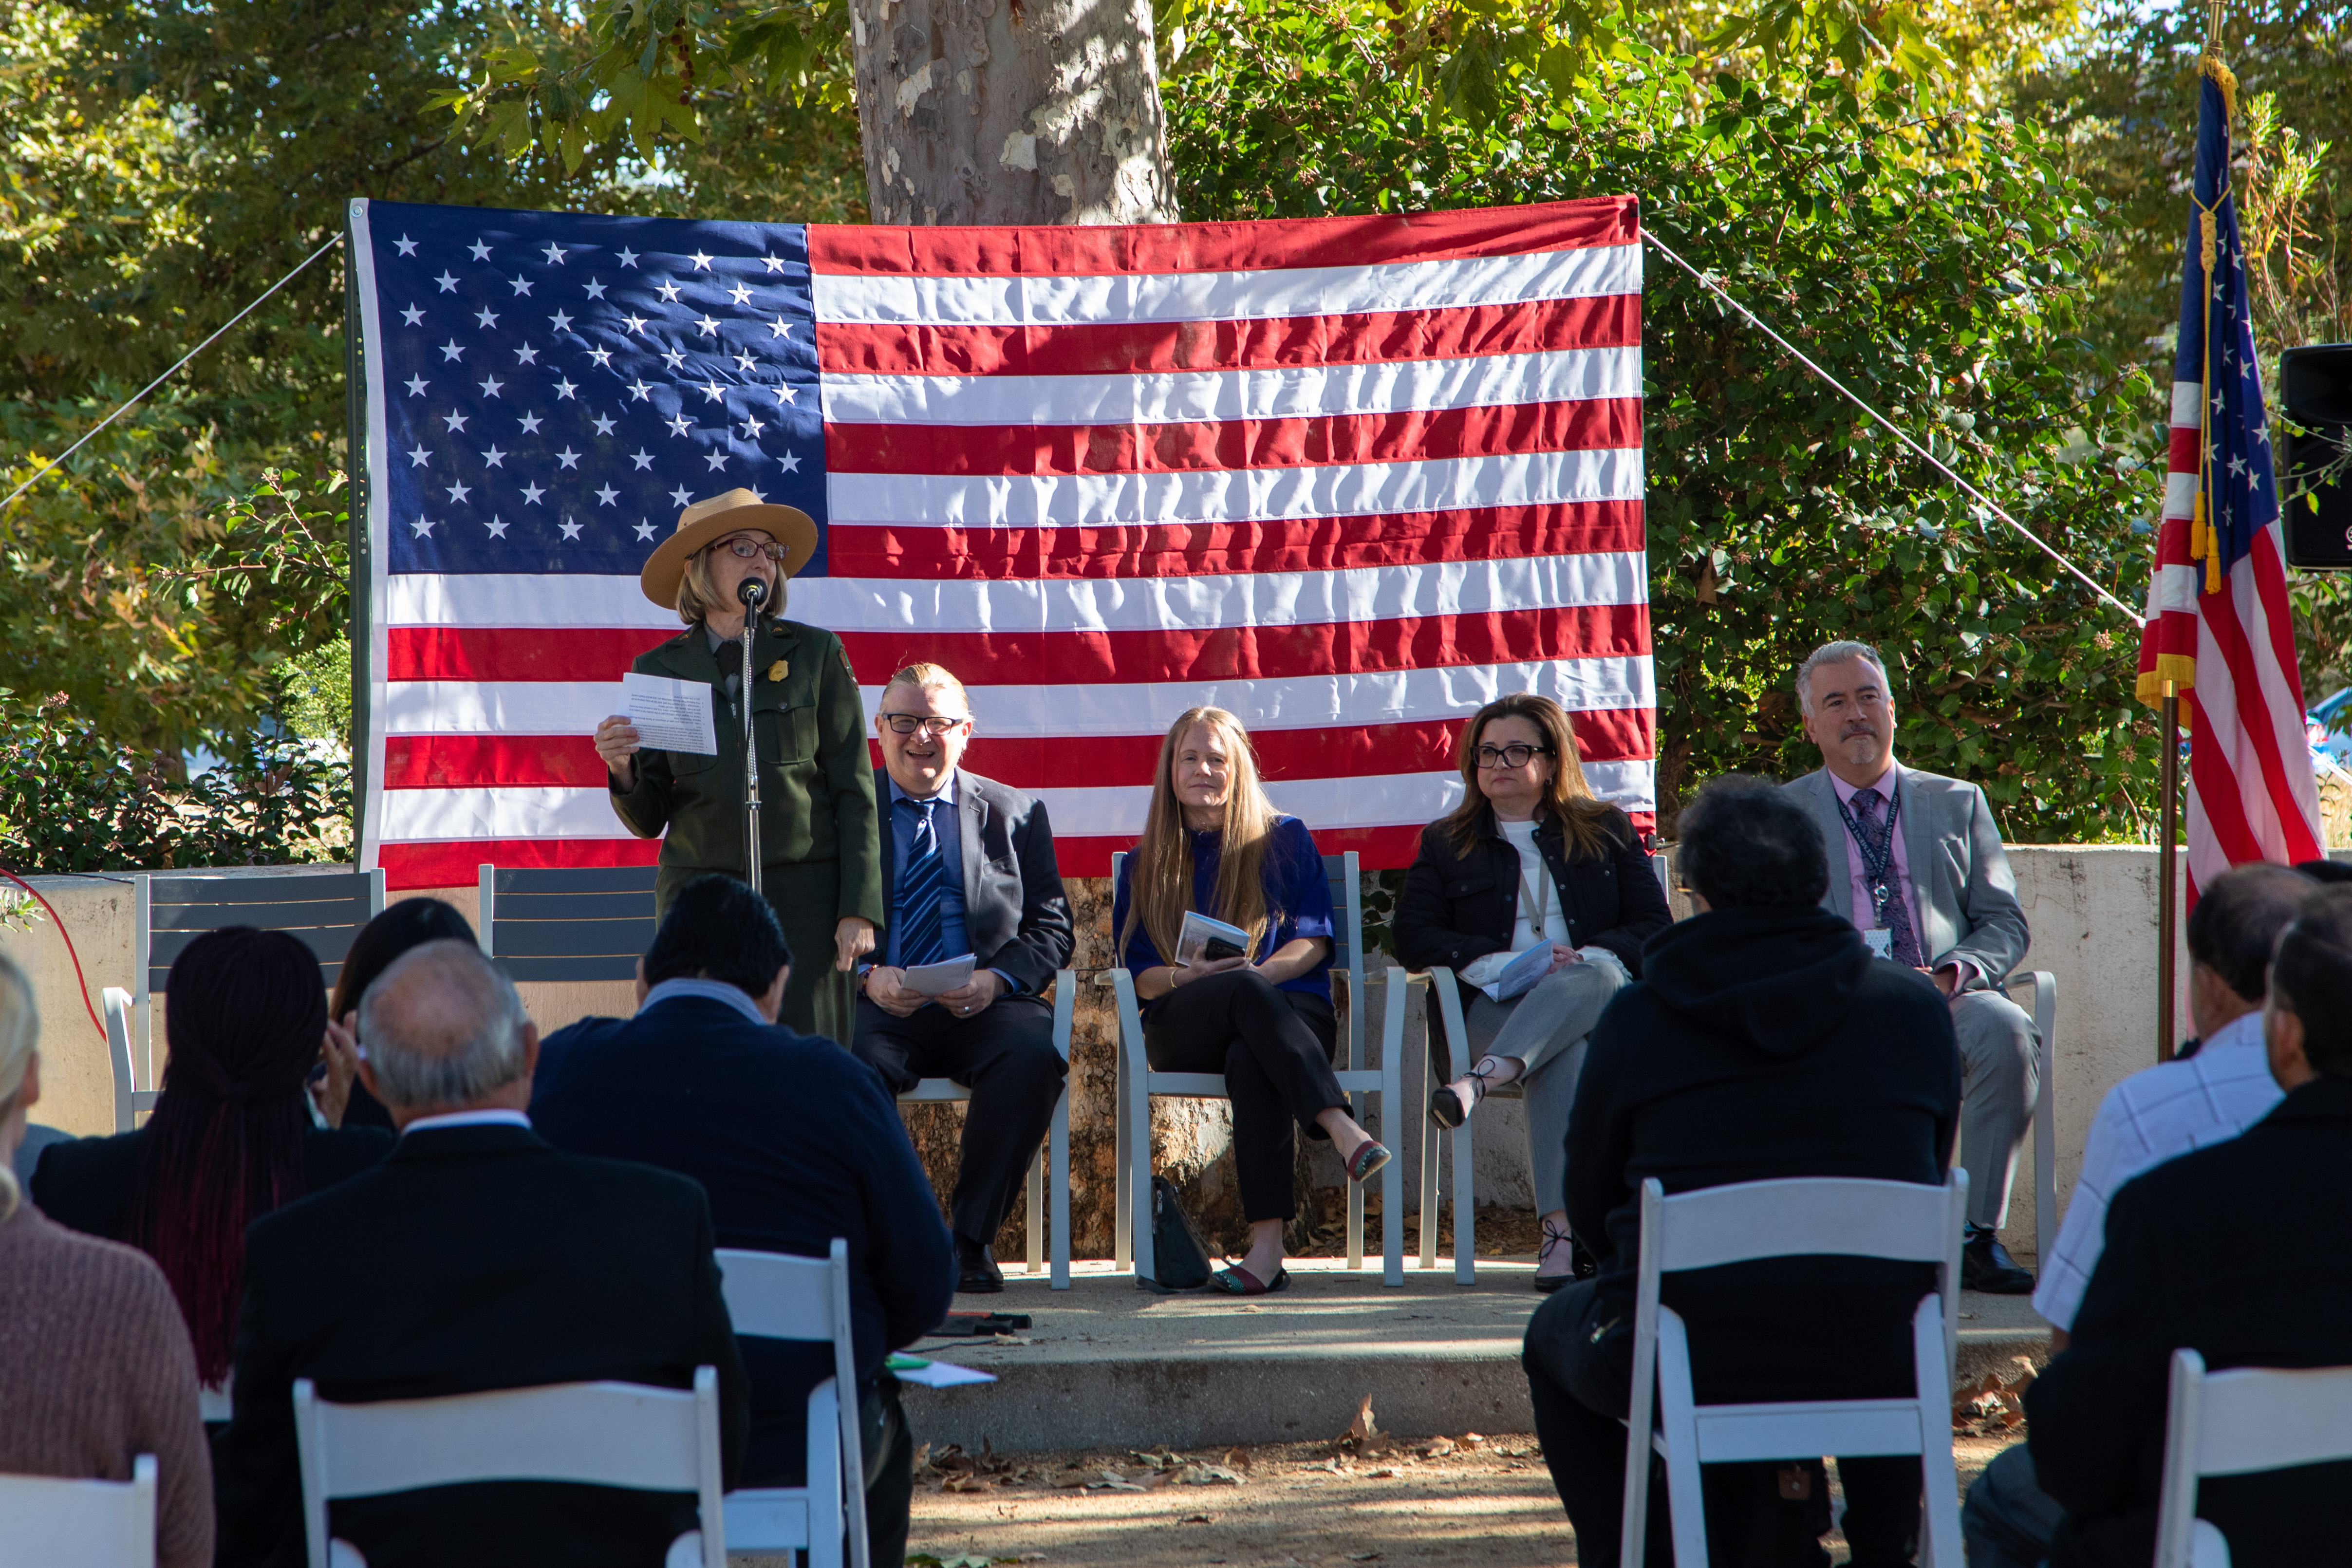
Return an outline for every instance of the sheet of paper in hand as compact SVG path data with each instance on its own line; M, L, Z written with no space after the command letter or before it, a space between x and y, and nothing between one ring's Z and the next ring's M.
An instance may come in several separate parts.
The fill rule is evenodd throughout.
M1554 944L1543 941L1517 954L1496 979L1492 994L1494 999L1499 1002L1511 1000L1529 990L1548 974L1551 967Z
M1187 911L1181 926L1174 961L1176 967L1190 967L1196 963L1247 955L1252 942L1247 931L1194 911Z
M1862 931L1867 944L1874 955L1880 958L1891 959L1893 955L1892 945L1893 932L1885 928L1871 928Z
M960 988L971 980L975 971L976 960L974 955L969 953L937 963L912 967L903 970L901 984L905 988L928 996L935 997Z
M711 684L629 672L622 676L624 711L639 732L640 744L649 749L700 755L718 755Z

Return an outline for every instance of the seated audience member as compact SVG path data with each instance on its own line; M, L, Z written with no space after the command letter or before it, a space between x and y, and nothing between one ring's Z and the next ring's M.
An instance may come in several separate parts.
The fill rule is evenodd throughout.
M2032 1302L2052 1324L2054 1349L2064 1350L2087 1283L2103 1250L2109 1202L2134 1177L2189 1151L2236 1137L2276 1106L2283 1095L2270 1070L2261 1021L2271 955L2280 932L2319 897L2311 879L2272 864L2252 864L2227 870L2205 886L2188 922L2191 1016L2199 1036L2172 1060L2135 1072L2106 1093L2092 1123L2076 1186ZM2063 1510L2038 1489L2030 1447L2021 1442L1996 1457L1969 1492L1963 1522L1970 1540L1971 1568L2035 1568L2046 1555Z
M2104 1243L2064 1349L2026 1392L2030 1450L2041 1487L2066 1511L2049 1552L2051 1568L2137 1567L2151 1561L2167 1426L2170 1357L2177 1347L2198 1350L2210 1369L2352 1365L2352 890L2329 886L2281 934L2270 972L2263 1029L2268 1065L2284 1097L2242 1134L2180 1155L2128 1182L2108 1203ZM2352 1461L2205 1480L2198 1487L2197 1512L2226 1535L2235 1568L2283 1568L2343 1560L2345 1494L2352 1480ZM2227 1237L2227 1268L2189 1238Z
M511 984L469 943L444 940L412 949L381 974L360 1006L361 1074L401 1129L397 1146L375 1169L257 1221L249 1231L235 1380L235 1416L215 1448L222 1568L306 1561L291 1385L307 1376L326 1401L353 1404L598 1380L687 1388L704 1364L719 1371L723 1466L731 1484L745 1444L747 1388L719 1287L708 1202L695 1184L666 1172L557 1152L534 1134L525 1115L540 1043ZM331 1532L357 1548L372 1568L549 1563L656 1568L676 1536L698 1526L692 1496L539 1481L503 1481L333 1501Z
M1053 1008L1043 995L1073 952L1074 937L1045 807L1022 792L959 768L973 723L965 690L953 676L937 665L917 664L897 673L883 693L875 722L885 765L875 777L886 900L880 961L861 971L853 1048L898 1094L927 1078L949 1078L971 1089L950 1211L961 1291L1001 1292L1003 1281L990 1246L1017 1200L1062 1092L1066 1066L1053 1042ZM934 998L902 984L906 969L969 955L976 961L970 981Z
M131 1131L56 1145L44 1154L30 1190L46 1214L76 1230L136 1246L158 1261L185 1315L213 1421L226 1419L221 1394L234 1353L247 1227L253 1220L305 1194L332 1187L380 1162L394 1146L391 1134L373 1128L323 1129L312 1124L305 1083L320 1055L328 1012L321 966L301 941L285 932L236 926L195 936L173 963L167 979L165 1021L169 1051L154 1110L146 1123Z
M1823 905L1876 936L1895 961L1928 973L1949 1001L1963 1066L1961 1163L1971 1178L1962 1266L1967 1289L2002 1294L2028 1294L2035 1282L2000 1243L2019 1151L2029 1130L2039 1092L2039 1037L2032 1017L2000 988L2028 950L2029 932L1991 810L1979 786L1898 765L1894 757L1895 713L1890 683L1879 654L1867 644L1840 640L1818 647L1801 666L1795 685L1807 732L1822 753L1823 767L1784 786L1811 813L1829 848L1832 871Z
M1238 1184L1252 1242L1242 1263L1220 1271L1212 1282L1225 1292L1251 1297L1286 1288L1282 1229L1295 1215L1293 1123L1333 1145L1350 1180L1360 1184L1387 1163L1391 1153L1352 1120L1332 1068L1338 1028L1327 970L1334 917L1322 860L1304 823L1276 811L1262 788L1254 749L1241 722L1225 710L1188 709L1169 731L1157 763L1143 837L1124 861L1114 892L1113 926L1120 959L1134 975L1150 1066L1156 1071L1223 1073L1229 1092ZM1250 933L1249 952L1179 967L1170 963L1187 910L1208 915Z
M394 1125L388 1112L356 1079L355 1032L357 1013L366 991L392 963L413 947L430 941L457 940L478 946L478 933L461 912L443 900L423 897L404 899L387 906L357 932L340 969L329 1010L330 1020L322 1078L317 1094L331 1121L334 1101L346 1100L338 1125L372 1126L390 1131Z
M1430 1113L1441 1128L1459 1127L1489 1089L1523 1079L1532 1185L1544 1210L1534 1288L1546 1292L1593 1269L1590 1249L1571 1238L1565 1214L1566 1131L1591 1030L1617 990L1640 974L1643 943L1672 921L1665 897L1625 813L1593 796L1582 772L1569 716L1553 700L1531 693L1505 697L1482 708L1466 724L1457 748L1465 797L1449 817L1425 829L1392 920L1398 958L1414 969L1450 966L1461 984L1470 1046L1467 1074L1433 1092ZM1532 988L1501 999L1496 984L1517 955L1540 945L1550 949L1550 968Z
M912 1482L910 1437L885 1359L943 1321L955 1287L953 1251L927 1174L912 1150L893 1100L872 1072L830 1041L777 1025L791 961L782 930L767 900L730 877L706 875L679 889L640 968L638 1011L632 1019L588 1018L549 1037L530 1103L541 1133L564 1151L638 1161L694 1178L708 1194L719 1246L823 1258L836 1237L848 1242L853 1324L866 1464L868 1533L873 1563L896 1564L904 1557ZM797 1486L804 1477L806 1395L835 1370L829 1346L750 1337L740 1342L751 1380L751 1426L743 1485Z
M50 1222L19 1190L11 1164L39 1093L38 1017L28 981L15 963L0 955L0 1475L129 1481L138 1456L153 1455L157 1472L155 1561L161 1568L211 1568L215 1543L210 1465L197 1406L197 1380L188 1333L165 1279L151 1259L130 1247L77 1234Z
M1681 815L1679 870L1699 912L1650 939L1642 979L1623 990L1593 1031L1570 1127L1567 1207L1576 1235L1594 1238L1601 1272L1560 1289L1535 1311L1523 1352L1541 1448L1577 1535L1580 1563L1613 1563L1619 1559L1643 1181L1655 1176L1669 1194L1759 1180L1814 1176L1943 1183L1958 1111L1959 1071L1949 1010L1933 983L1909 967L1875 960L1852 923L1818 906L1829 872L1821 831L1797 803L1764 782L1732 777L1710 784ZM1936 1287L1933 1266L1857 1258L1770 1258L1665 1277L1662 1300L1690 1321L1696 1389L1701 1403L1905 1396L1912 1392L1911 1322L1919 1299ZM1807 1466L1810 1501L1781 1507L1771 1465L1708 1467L1710 1534L1778 1536L1780 1547L1748 1561L1822 1563L1814 1535L1829 1528L1826 1480ZM1920 1467L1914 1458L1841 1459L1854 1564L1908 1563L1918 1524ZM1667 1562L1667 1497L1654 1489L1648 1560Z

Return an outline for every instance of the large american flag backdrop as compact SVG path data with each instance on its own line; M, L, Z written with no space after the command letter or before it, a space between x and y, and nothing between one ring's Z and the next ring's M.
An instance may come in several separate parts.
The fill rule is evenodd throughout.
M1276 803L1372 868L1408 863L1418 829L1460 798L1452 743L1467 712L1500 692L1541 690L1575 712L1588 779L1647 828L1654 820L1654 696L1645 588L1637 208L1629 197L1438 215L1130 227L899 228L675 221L354 202L350 218L365 406L368 545L363 854L397 888L468 885L478 866L610 865L655 858L614 816L590 737L632 658L681 629L638 591L637 571L686 503L740 485L810 512L823 538L785 612L841 635L871 711L890 672L915 659L943 663L967 683L979 723L967 764L1048 802L1066 874L1101 875L1140 829L1160 735L1187 705L1229 707L1254 733Z

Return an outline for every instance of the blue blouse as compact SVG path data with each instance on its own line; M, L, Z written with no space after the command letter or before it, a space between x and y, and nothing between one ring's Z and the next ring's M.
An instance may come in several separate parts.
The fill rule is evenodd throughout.
M1296 816L1276 817L1262 869L1266 907L1275 917L1252 962L1258 963L1294 940L1318 938L1330 942L1335 930L1330 891L1321 857L1307 826ZM1222 844L1219 831L1195 832L1187 829L1195 868L1191 909L1223 919L1213 907ZM1166 963L1139 921L1122 955L1126 966L1135 974ZM1114 941L1125 926L1130 903L1130 877L1136 863L1131 855L1122 862L1115 888L1112 923ZM1327 965L1319 963L1306 973L1280 984L1279 989L1301 992L1331 1000Z

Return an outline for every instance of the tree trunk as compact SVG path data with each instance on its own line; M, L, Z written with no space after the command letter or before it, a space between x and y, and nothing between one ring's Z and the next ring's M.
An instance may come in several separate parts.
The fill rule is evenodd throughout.
M850 0L855 77L873 222L883 224L1124 224L1173 221L1175 211L1156 70L1149 0Z

